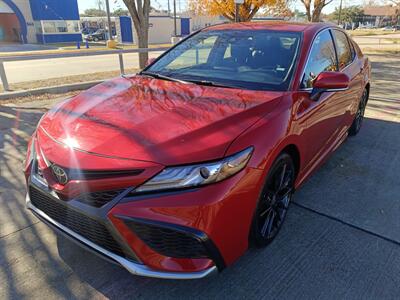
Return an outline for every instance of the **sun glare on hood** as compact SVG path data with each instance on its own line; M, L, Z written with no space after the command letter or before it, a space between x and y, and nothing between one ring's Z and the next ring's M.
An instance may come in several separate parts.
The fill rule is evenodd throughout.
M72 148L79 148L79 144L74 138L68 137L67 138L63 140L63 142L67 147Z

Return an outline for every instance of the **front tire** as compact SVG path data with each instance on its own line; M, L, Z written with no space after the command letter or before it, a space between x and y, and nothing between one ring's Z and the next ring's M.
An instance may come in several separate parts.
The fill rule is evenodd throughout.
M282 153L274 162L267 176L266 182L259 199L258 204L253 219L250 235L250 241L258 247L263 247L268 245L275 238L282 226L293 194L295 177L296 173L292 157L286 153Z
M365 89L361 98L357 112L354 120L349 130L349 136L353 136L357 135L361 128L364 119L365 111L367 105L368 99L368 91L369 90Z

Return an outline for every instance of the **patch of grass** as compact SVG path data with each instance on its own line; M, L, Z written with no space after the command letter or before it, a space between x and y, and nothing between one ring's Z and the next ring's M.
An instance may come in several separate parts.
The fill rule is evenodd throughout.
M0 107L1 105L14 104L20 104L37 101L50 101L63 98L67 98L72 97L80 93L80 91L72 91L67 93L53 94L32 95L28 96L2 100L0 102Z
M384 40L390 42L394 44L399 44L400 42L400 38L392 38L390 39L386 39Z
M369 48L365 48L367 49L362 50L364 54L368 55L379 54L394 55L398 55L400 54L400 50L378 50Z
M395 33L391 31L384 31L380 29L363 29L361 30L348 30L347 33L351 36L368 36L383 35L387 35Z

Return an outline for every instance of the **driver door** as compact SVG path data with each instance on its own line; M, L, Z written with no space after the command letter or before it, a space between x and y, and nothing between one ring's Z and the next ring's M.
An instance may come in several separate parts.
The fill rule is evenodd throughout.
M300 104L297 117L303 126L302 139L304 141L306 150L305 157L305 161L308 166L313 166L323 157L325 153L335 141L339 134L344 113L343 100L345 96L342 92L326 92L321 95L317 101L310 98L313 82L321 72L328 71L338 71L338 65L337 58L331 31L327 29L319 33L314 40L309 55L302 78L301 89L298 95Z

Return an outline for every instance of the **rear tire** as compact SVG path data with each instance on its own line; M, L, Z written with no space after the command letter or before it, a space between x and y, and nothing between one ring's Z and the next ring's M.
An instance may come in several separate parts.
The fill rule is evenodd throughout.
M296 175L294 162L290 155L286 153L282 153L274 162L269 172L263 189L258 202L253 219L250 235L250 242L259 247L266 247L276 237L283 224L294 190L295 175Z
M353 136L357 135L360 130L361 129L364 118L365 110L367 105L368 99L368 91L369 90L365 89L361 98L357 112L355 116L355 118L350 128L349 129L349 136Z

